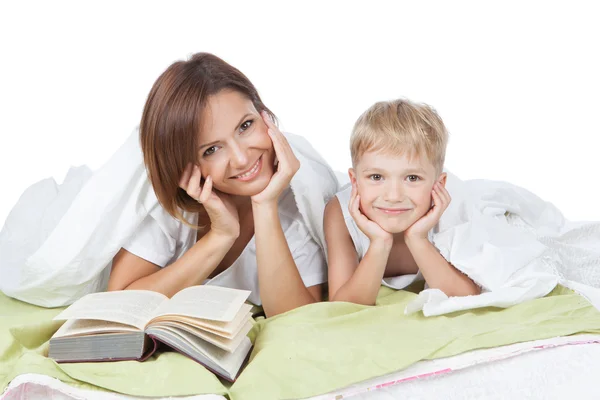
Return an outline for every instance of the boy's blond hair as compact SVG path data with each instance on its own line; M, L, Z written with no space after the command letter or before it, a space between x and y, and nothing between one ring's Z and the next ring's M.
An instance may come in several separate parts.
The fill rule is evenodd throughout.
M352 162L355 167L361 156L368 151L382 151L394 155L402 155L406 154L410 157L425 155L434 166L439 175L443 169L448 138L448 133L440 117L433 108L425 104L417 104L405 99L380 102L376 103L364 112L357 121L353 129L350 142Z

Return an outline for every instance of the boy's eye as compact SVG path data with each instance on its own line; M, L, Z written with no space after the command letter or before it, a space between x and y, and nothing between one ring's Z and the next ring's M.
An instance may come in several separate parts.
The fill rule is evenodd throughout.
M252 125L253 121L254 120L248 120L244 122L240 125L240 130L243 132L249 128Z
M369 176L370 179L374 181L380 181L383 177L379 174L373 174Z
M410 182L416 182L421 179L420 178L420 177L416 175L409 175L408 178Z
M211 146L205 151L203 155L205 156L209 156L215 153L217 149L217 147L215 146Z

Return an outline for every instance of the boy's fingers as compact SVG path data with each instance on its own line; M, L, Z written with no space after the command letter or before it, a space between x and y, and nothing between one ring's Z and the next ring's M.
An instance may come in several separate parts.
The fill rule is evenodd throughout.
M443 204L444 208L447 207L450 201L450 196L447 190L440 184L439 184L437 189L436 192L438 195L442 204Z
M441 196L445 201L445 202L449 202L451 199L451 197L448 191L444 185L439 184L439 189L438 191Z

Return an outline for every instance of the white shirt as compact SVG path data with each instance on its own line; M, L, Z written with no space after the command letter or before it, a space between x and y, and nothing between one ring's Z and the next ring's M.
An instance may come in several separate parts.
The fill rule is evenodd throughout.
M142 222L129 242L123 247L128 251L140 257L161 267L167 267L179 258L196 243L197 231L174 218L161 207L156 207ZM292 191L289 187L280 197L278 210L281 223L290 251L306 287L323 283L327 281L327 269L324 255L322 250L313 239L309 232L299 211ZM205 281L205 284L248 290L252 292L248 300L257 305L261 304L259 294L255 239L253 236L238 258L233 262L231 266L213 278ZM197 224L197 214L187 213L183 215L193 224Z

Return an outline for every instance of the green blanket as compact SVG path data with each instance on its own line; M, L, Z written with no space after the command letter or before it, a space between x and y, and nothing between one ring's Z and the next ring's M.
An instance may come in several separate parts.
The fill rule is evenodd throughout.
M581 333L600 333L600 313L581 297L559 286L549 296L505 309L488 308L454 313L450 315L426 318L419 314L404 316L404 306L416 295L410 292L382 289L376 308L345 303L319 303L303 307L270 319L258 321L252 333L256 343L250 362L232 387L223 383L200 365L177 353L167 352L155 356L143 363L132 361L99 363L57 364L46 357L49 338L60 325L51 320L61 309L44 309L19 302L0 295L0 392L16 376L23 373L39 373L55 377L73 386L114 391L137 396L171 396L213 393L225 395L232 399L277 399L306 397L325 393L354 383L402 369L420 360L451 356L474 349L494 347L513 343Z

